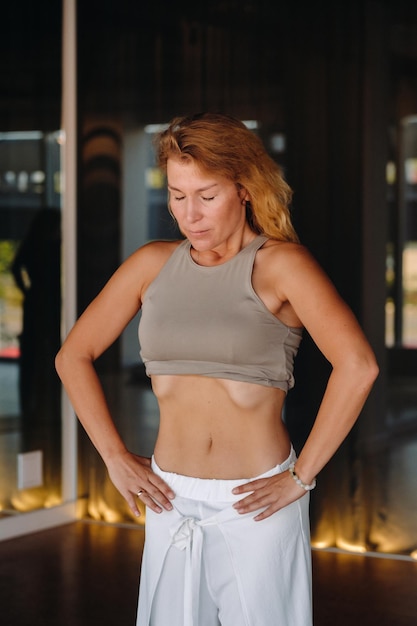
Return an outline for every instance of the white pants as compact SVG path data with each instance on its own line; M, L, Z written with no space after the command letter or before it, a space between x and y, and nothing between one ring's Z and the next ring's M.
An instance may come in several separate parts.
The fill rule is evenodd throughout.
M140 585L137 626L312 626L311 577L311 558L309 528L309 494L260 522L254 522L255 512L243 515L236 512L232 504L243 497L230 493L234 487L250 480L225 480L192 478L160 470L153 459L153 470L169 484L176 494L172 511L157 514L148 508L146 515L145 544ZM256 478L271 476L286 470L296 455L293 451L287 461Z

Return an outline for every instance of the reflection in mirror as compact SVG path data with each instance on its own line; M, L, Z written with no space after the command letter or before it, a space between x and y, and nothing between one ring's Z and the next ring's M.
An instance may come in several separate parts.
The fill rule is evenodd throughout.
M417 115L402 118L395 140L395 151L398 161L390 160L387 167L388 205L389 209L389 239L387 249L386 274L387 289L386 312L386 346L391 347L414 349L417 347L417 221L416 217L417 197Z
M35 132L8 132L0 134L0 392L0 511L3 516L55 505L60 501L61 465L61 430L60 387L54 368L54 356L60 344L61 276L61 219L60 132L46 133Z

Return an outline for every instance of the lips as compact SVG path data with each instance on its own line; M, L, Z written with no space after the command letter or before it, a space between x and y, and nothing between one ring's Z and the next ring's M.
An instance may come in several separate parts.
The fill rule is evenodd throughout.
M206 230L202 230L200 231L189 231L190 236L196 237L201 236L207 235L206 234L210 231Z

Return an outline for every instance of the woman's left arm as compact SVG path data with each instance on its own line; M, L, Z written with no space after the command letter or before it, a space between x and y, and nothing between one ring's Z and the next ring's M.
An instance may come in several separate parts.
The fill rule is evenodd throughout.
M304 326L322 353L333 367L314 424L296 463L295 472L304 484L310 484L338 449L354 425L370 392L379 371L373 351L351 310L343 300L327 276L304 247L290 244L280 252L280 270L276 283L277 297ZM255 509L262 499L262 505L268 508L254 519L263 519L284 506L305 494L305 490L295 482L289 472L277 476L268 484L255 481L239 489L236 493L244 493L255 487L254 493L237 504L236 508L242 513Z
M288 254L291 265L291 279L283 280L284 295L324 356L330 362L332 369L322 401L313 427L296 464L296 471L303 482L310 483L331 458L344 440L356 421L370 392L379 371L375 356L371 347L351 310L339 295L330 280L307 251L298 247Z

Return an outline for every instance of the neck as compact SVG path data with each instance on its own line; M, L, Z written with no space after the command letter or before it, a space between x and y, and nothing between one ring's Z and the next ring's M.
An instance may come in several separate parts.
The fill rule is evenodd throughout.
M219 265L226 262L232 258L253 241L258 235L249 229L248 229L243 232L241 238L233 237L216 248L209 250L198 250L194 248L191 248L192 257L197 264L205 266L212 266Z

